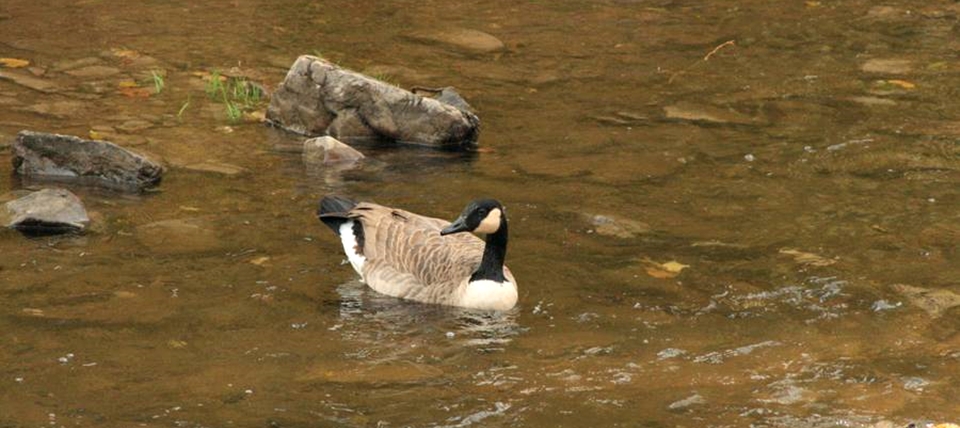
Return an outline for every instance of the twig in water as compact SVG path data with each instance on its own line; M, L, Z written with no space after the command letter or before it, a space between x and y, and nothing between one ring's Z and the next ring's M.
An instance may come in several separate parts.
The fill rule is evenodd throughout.
M729 40L717 46L706 55L704 56L703 60L705 61L709 60L710 57L716 53L721 49L727 46L730 46L735 45L735 40Z
M707 61L715 54L724 47L731 46L735 46L735 40L729 40L719 45L714 48L708 53L703 57L703 61ZM676 77L688 71L694 67L701 63L701 61L697 61L689 66L673 74L668 81L668 84L672 84Z

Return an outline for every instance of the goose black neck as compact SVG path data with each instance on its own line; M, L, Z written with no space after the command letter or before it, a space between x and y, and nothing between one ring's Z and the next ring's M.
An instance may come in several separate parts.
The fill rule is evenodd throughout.
M507 246L508 236L508 228L505 216L501 222L500 228L494 233L487 235L483 256L479 268L471 275L470 281L481 280L491 280L497 282L504 282L505 278L503 268Z

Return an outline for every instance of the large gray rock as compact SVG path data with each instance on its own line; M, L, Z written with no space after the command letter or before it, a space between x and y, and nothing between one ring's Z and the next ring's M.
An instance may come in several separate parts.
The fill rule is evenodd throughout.
M44 189L15 200L5 203L0 211L0 221L4 226L32 235L45 235L83 231L89 224L90 220L82 203L77 196L65 189Z
M266 117L272 124L297 133L312 136L328 134L338 138L348 138L352 136L337 134L346 128L356 133L358 123L369 128L371 133L386 139L445 148L468 147L475 146L479 131L479 119L473 113L435 99L420 96L400 88L339 67L320 58L305 55L298 58L272 96ZM335 123L339 117L345 117L350 126Z
M14 152L13 165L16 173L30 177L63 181L75 181L85 184L91 184L123 191L141 191L160 183L164 170L161 165L145 157L106 141L86 140L73 136L21 131L13 148Z
M305 140L303 147L303 162L309 166L328 165L340 165L347 166L352 165L366 157L360 152L346 144L330 136L325 136Z

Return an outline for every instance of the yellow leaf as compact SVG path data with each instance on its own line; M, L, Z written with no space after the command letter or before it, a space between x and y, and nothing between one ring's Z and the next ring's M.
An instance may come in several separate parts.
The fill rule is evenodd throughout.
M118 83L118 87L123 88L134 88L139 86L140 85L136 82L132 80L125 80Z
M28 66L31 63L27 60L20 59L14 58L0 58L0 66L8 68L20 68Z
M270 260L270 257L266 256L263 256L256 258L249 261L249 263L259 266L261 266L266 262Z
M187 342L180 340L172 339L167 342L168 346L175 349L180 349L185 348L188 344Z
M817 254L805 252L794 249L780 249L778 253L792 256L796 262L805 265L821 267L831 265L836 263L836 260L826 258Z
M913 83L908 81L896 79L892 79L894 80L887 80L887 83L890 84L898 86L905 89L913 89L917 86Z
M689 267L689 265L685 265L676 261L671 261L664 263L659 263L649 259L644 259L643 262L647 264L645 269L647 274L654 278L665 279L676 277L684 269Z
M95 140L103 140L103 135L100 133L94 130L89 130L88 134L90 139Z

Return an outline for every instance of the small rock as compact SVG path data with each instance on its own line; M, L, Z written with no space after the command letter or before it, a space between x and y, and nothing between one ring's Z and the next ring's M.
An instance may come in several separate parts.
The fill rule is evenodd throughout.
M503 50L505 46L501 40L492 35L481 31L469 29L455 29L435 32L415 34L410 37L415 40L446 45L454 48L475 53L489 53Z
M210 252L222 248L222 244L216 233L204 227L204 221L197 219L177 219L160 221L139 226L136 234L139 241L155 253L166 254L177 254Z
M78 197L66 189L44 189L4 204L5 213L0 212L0 220L7 227L15 229L30 235L46 235L73 232L80 232L86 229L90 222L88 215L82 203Z
M228 176L236 176L241 174L248 173L247 169L235 165L210 161L186 165L182 168L189 170L200 172L213 173Z
M47 80L16 72L0 69L0 80L7 80L24 87L41 92L50 93L58 91L61 88L56 84Z
M347 165L351 165L359 161L365 157L362 153L332 137L327 136L305 140L303 144L303 159L305 164L310 165L331 165L336 164Z
M94 79L110 77L120 73L119 69L112 67L100 65L92 65L65 71L67 72L65 73L75 77L90 79Z
M861 70L868 73L891 74L904 74L909 73L912 69L912 62L908 60L898 59L869 59L861 66Z

